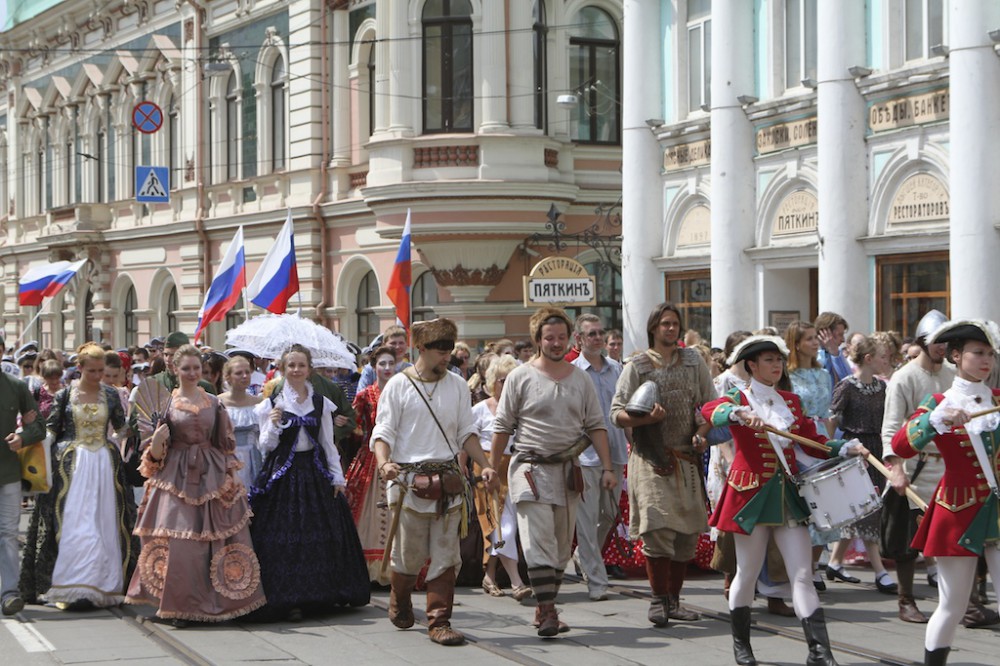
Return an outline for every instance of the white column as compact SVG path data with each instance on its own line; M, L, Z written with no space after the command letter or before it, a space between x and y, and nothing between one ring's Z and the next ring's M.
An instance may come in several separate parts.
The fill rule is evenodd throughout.
M482 81L480 86L482 117L480 132L485 133L505 132L509 129L507 113L507 81L505 3L500 1L482 3L481 39L478 52L481 62L480 69Z
M625 0L623 9L624 25L622 44L623 52L623 149L622 172L623 225L622 256L624 345L626 353L647 347L646 320L655 306L662 301L663 277L652 261L662 253L663 223L661 170L664 153L646 123L645 119L663 117L661 90L663 78L661 53L663 47L660 33L660 10L658 0Z
M535 130L534 103L534 34L531 29L533 24L532 7L530 2L516 0L509 4L510 33L508 33L510 61L509 59L510 123L514 130Z
M711 233L712 341L714 346L722 347L727 336L734 330L758 328L754 315L757 298L753 266L745 251L754 245L755 209L755 182L753 129L737 97L754 94L753 3L742 0L716 0L712 6L711 163Z
M386 131L389 126L389 103L390 83L389 79L390 61L390 43L388 39L391 29L389 2L383 1L377 4L376 17L376 42L374 46L376 50L375 59L375 93L374 97L376 107L374 117L375 127L373 132L378 133Z
M865 0L843 0L835 3L822 2L818 3L818 72L817 104L818 122L819 219L818 230L821 243L818 258L818 303L820 311L832 311L842 315L849 323L852 330L866 332L874 330L874 322L870 320L873 288L870 279L867 255L857 239L867 235L868 221L866 152L865 141L866 111L865 102L848 70L852 66L865 64Z
M996 180L996 162L1000 144L1000 88L996 84L1000 79L1000 61L994 51L988 31L1000 27L1000 8L997 3L978 0L950 0L950 143L950 264L951 318L1000 318L1000 294L988 274L1000 255L1000 238L993 226L1000 206L1000 194Z
M348 77L350 55L349 42L349 16L346 10L333 10L332 15L332 34L333 50L331 67L333 80L332 101L333 111L332 116L333 160L334 166L346 166L350 164L351 139L350 84Z
M394 1L388 3L390 27L389 40L389 86L390 130L400 135L407 136L413 135L413 121L412 114L414 90L414 82L421 80L420 61L413 59L414 41L410 37L407 15L407 2Z

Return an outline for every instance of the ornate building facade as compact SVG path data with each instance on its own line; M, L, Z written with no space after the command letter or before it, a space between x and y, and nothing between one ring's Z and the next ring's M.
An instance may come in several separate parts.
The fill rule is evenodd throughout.
M37 263L88 257L86 271L58 296L26 334L48 346L70 348L90 338L125 346L177 329L193 332L207 285L238 225L244 228L248 275L252 275L290 210L294 221L302 312L365 344L396 317L385 292L407 211L412 210L414 319L450 315L470 342L526 335L528 312L522 302L522 279L541 256L559 249L591 267L607 259L581 239L563 246L546 241L546 213L554 203L570 235L610 219L605 236L615 235L613 208L621 194L621 3L613 0L110 0L66 0L18 21L0 36L0 239L0 310L8 339L21 333L37 312L17 304L17 278ZM156 165L169 169L169 203L136 203L136 167ZM621 282L613 269L597 293L609 326L620 321ZM133 110L140 101L156 102L163 114L162 129L147 135L133 127ZM206 341L221 347L226 324L211 325ZM230 327L245 317L242 305L226 319Z
M997 224L1000 199L994 155L1000 148L1000 3L975 0L625 0L625 116L623 177L625 318L632 344L640 347L645 313L662 297L681 303L692 324L720 346L730 331L812 318L821 310L842 313L855 331L896 330L911 335L920 316L933 307L956 317L1000 318L1000 292L986 285L983 270L1000 252Z

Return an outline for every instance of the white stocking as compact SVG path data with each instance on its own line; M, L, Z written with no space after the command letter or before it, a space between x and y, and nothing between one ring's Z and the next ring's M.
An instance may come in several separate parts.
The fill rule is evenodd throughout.
M792 592L793 609L800 620L811 616L820 606L820 601L812 580L811 544L808 529L801 526L795 527L777 527L774 532L775 542L782 555Z
M932 650L952 645L955 632L967 609L977 566L977 557L940 557L936 559L938 564L939 604L931 617L927 627L925 639L925 649ZM1000 594L1000 550L994 546L989 546L983 550L995 593Z
M755 584L766 554L767 544L772 528L767 526L757 526L750 535L734 533L734 538L737 566L736 572L730 588L729 597L729 606L730 610L742 607L749 607L753 601L755 590Z

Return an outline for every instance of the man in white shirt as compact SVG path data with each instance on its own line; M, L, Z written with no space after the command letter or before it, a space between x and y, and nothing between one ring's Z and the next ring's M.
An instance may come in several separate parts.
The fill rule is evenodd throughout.
M470 490L456 459L462 449L482 468L482 477L489 490L496 485L496 476L480 445L466 382L446 369L457 337L457 326L448 318L415 323L412 330L413 342L419 354L415 364L390 378L382 391L370 442L381 474L388 483L387 497L400 520L391 549L391 587L389 617L394 626L405 630L414 624L411 595L419 573L427 559L431 561L426 575L428 631L431 641L444 645L459 645L465 642L464 636L450 626L456 576L461 560L459 540L467 522L465 497Z

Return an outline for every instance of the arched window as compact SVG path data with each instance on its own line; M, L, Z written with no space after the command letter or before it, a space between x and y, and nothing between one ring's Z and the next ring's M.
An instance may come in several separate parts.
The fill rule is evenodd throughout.
M438 304L438 287L431 271L426 271L417 278L412 287L411 292L412 322L435 319L437 316L434 311L434 307Z
M172 286L167 298L167 310L166 314L167 328L166 333L177 331L178 327L177 312L179 308L177 287Z
M579 13L570 40L570 86L581 95L581 102L577 105L576 114L571 123L571 135L577 142L601 144L619 144L620 139L619 39L616 25L607 13L594 7L585 7Z
M176 95L171 95L168 105L168 118L167 155L169 170L169 185L171 190L178 189L183 177L180 172L183 162L180 153L181 139L179 121L179 110Z
M547 75L547 30L544 4L543 0L535 0L533 11L533 26L534 80L535 100L534 98L535 126L543 131L547 129L547 92L548 88Z
M243 323L246 319L244 306L243 295L241 294L231 310L226 314L225 321L226 330L230 330Z
M377 279L374 271L369 271L362 280L359 286L357 298L356 315L357 319L358 343L367 344L379 334L379 319L374 309L380 304L380 298Z
M228 77L225 102L225 132L222 138L226 144L226 166L225 170L227 181L234 181L240 179L240 149L238 95L237 75L234 71Z
M620 267L616 265L610 265L595 261L584 264L589 274L595 276L597 289L596 298L596 306L581 308L565 308L571 320L585 312L592 313L600 316L605 329L623 329L622 305L622 279Z
M425 133L473 131L473 48L471 15L472 9L470 0L427 0L423 10L423 125Z
M125 347L136 345L138 336L138 325L135 310L138 308L137 303L136 292L134 286L130 286L126 294L123 309L123 332L124 336L123 343Z
M286 80L285 65L282 57L278 56L273 65L270 84L271 108L272 171L285 168L286 150L285 152L287 118L286 117L285 90Z

